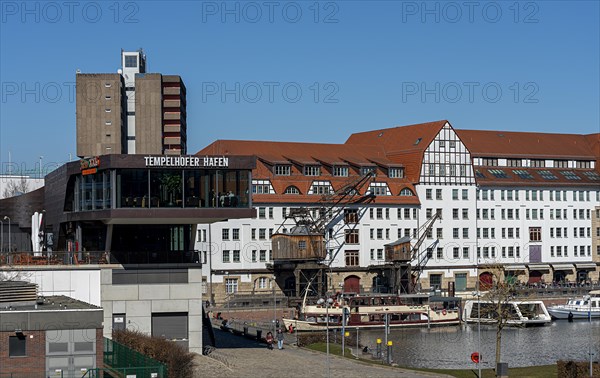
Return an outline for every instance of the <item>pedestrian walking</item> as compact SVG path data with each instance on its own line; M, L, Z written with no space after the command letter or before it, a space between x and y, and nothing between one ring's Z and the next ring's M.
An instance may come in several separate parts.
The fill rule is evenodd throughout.
M276 339L277 337L278 344L278 348L279 350L283 349L284 336L283 331L282 329L278 329Z
M269 350L273 350L273 340L274 342L273 334L270 332L268 332L266 336L267 347Z

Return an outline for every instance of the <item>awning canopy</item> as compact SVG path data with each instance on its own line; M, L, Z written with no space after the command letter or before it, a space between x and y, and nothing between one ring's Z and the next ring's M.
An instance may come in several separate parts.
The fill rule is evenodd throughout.
M553 269L556 270L573 270L574 267L573 264L552 264Z
M529 264L528 266L530 270L531 271L535 270L542 271L544 270L549 271L550 269L550 265L548 264Z
M526 270L526 266L524 265L506 265L508 266L504 266L504 270L509 271L513 271Z
M577 269L594 269L596 268L596 264L594 263L576 263L575 265Z

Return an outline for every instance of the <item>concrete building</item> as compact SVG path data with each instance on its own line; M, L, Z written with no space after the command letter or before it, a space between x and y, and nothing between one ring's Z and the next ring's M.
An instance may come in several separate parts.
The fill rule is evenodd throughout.
M352 134L344 144L328 144L219 140L204 148L200 153L215 154L255 154L258 165L252 174L253 203L257 210L257 218L231 220L198 227L196 249L203 251L204 260L203 273L207 281L207 291L215 302L225 301L245 293L262 293L268 295L271 291L271 234L295 226L285 215L299 206L320 207L322 195L338 190L344 183L371 170L377 175L361 194L376 193L375 201L364 204L351 204L346 209L355 216L340 218L330 224L327 239L330 288L341 291L359 287L360 291L383 291L388 285L386 278L372 268L384 264L384 247L403 237L416 238L422 225L436 213L441 216L425 239L420 254L427 254L428 260L420 277L422 290L446 288L452 281L458 291L473 290L478 280L486 281L492 277L485 267L492 264L501 264L506 274L524 283L599 280L598 266L597 227L592 225L600 200L600 134L583 135L467 130L457 130L447 121L434 122ZM294 278L276 278L283 291L293 290Z
M4 214L15 220L31 218L33 212L45 212L41 240L53 239L52 250L47 245L39 252L18 251L0 255L0 273L17 274L21 279L37 283L43 295L62 293L103 307L104 337L110 337L113 328L128 328L178 341L194 352L202 352L202 278L200 257L194 248L197 224L253 216L250 195L251 170L255 167L254 157L230 156L103 155L65 164L46 176L46 185L37 191L17 197L20 202L9 199L0 202Z
M146 73L146 57L142 50L132 52L121 51L122 68L116 73L95 73L91 74L77 73L76 78L77 150L77 155L81 157L89 157L107 154L156 154L183 155L187 154L186 89L181 77L174 75L164 75L157 73Z
M102 308L65 296L56 296L38 297L35 284L23 282L0 282L0 375L18 378L35 376L54 377L82 376L89 369L103 367Z

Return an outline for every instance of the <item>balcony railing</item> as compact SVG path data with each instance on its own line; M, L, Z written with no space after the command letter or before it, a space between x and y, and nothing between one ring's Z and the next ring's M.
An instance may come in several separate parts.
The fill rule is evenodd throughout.
M55 265L67 265L71 266L88 265L120 264L124 265L131 264L196 264L200 265L200 251L162 251L158 252L144 251L117 251L112 253L104 251L53 251L51 252L18 252L4 253L0 254L0 266L32 266Z

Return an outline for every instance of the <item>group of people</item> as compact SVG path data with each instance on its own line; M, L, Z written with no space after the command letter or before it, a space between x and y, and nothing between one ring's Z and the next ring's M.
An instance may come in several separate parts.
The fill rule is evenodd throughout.
M276 338L278 346L278 349L281 350L283 349L283 345L284 339L283 329L278 329L276 333ZM270 351L274 349L273 347L274 339L272 332L268 332L266 336L267 347Z

